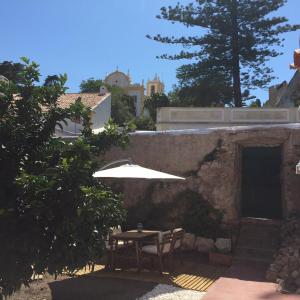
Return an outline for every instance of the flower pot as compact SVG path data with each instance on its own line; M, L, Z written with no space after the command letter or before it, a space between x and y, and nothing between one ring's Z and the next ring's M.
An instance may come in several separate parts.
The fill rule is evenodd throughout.
M229 252L228 254L216 252L209 252L209 261L211 264L227 266L230 266L232 261L232 256Z

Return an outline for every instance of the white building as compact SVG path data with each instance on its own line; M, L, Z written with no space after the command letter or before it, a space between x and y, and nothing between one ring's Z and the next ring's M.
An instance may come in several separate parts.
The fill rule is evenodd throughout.
M104 126L109 120L111 116L111 95L105 91L98 93L71 93L63 95L59 98L58 103L59 107L64 108L68 108L72 104L76 103L76 100L80 98L82 103L87 107L91 109L92 113L91 119L92 125L92 130L97 133L103 130ZM56 136L69 136L80 135L83 128L82 125L81 120L67 120L67 125L61 123L63 130L57 126L56 131Z
M123 89L126 94L134 99L134 105L136 109L136 116L138 117L142 115L144 111L145 89L143 81L141 84L137 83L132 83L132 81L129 72L126 74L117 70L112 73L106 76L105 83L111 86L117 86ZM146 96L150 96L155 93L164 93L164 85L157 75L155 75L154 80L147 80L146 92Z

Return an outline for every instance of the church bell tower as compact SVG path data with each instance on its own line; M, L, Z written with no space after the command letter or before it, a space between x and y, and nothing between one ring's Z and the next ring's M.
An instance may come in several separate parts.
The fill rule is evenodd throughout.
M148 80L147 83L147 87L146 96L149 97L153 95L153 94L160 93L158 94L164 93L164 84L156 74L153 80Z

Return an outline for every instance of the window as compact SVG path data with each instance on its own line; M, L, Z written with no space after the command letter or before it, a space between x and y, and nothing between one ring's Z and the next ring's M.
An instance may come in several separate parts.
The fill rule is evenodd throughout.
M132 96L132 97L134 101L134 105L136 115L137 113L137 100L138 100L136 95Z
M150 92L151 97L154 93L155 95L155 87L156 86L152 85L150 91Z

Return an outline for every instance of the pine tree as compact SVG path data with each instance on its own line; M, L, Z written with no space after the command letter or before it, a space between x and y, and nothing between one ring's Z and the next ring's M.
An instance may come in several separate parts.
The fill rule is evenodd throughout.
M269 16L283 6L287 1L283 0L195 0L187 5L178 4L173 7L162 7L158 18L174 22L178 22L188 27L197 27L204 32L203 35L175 37L157 35L149 38L162 43L181 45L186 49L175 55L163 54L161 58L174 60L185 59L190 60L189 64L182 65L177 71L177 76L182 87L196 87L204 81L209 81L212 89L218 89L220 85L215 78L223 80L222 89L226 85L231 91L230 101L237 107L242 107L244 99L248 98L250 89L266 87L274 78L272 70L267 64L270 59L281 54L275 47L284 45L280 34L300 29L300 25L289 25L286 17ZM227 94L223 98L228 98Z

